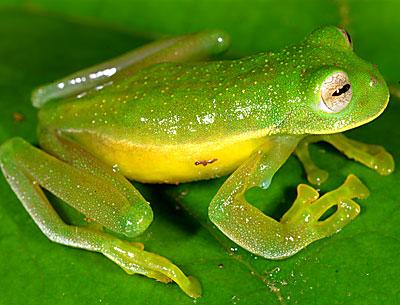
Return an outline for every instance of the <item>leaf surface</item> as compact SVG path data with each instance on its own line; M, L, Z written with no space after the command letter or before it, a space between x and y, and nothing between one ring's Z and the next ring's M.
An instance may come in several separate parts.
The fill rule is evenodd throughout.
M398 276L400 269L399 217L400 171L384 178L367 168L346 159L327 145L313 146L312 154L318 164L332 174L322 189L323 193L341 184L349 173L358 175L371 191L371 196L361 202L362 214L338 234L313 244L293 257L282 261L271 261L256 257L231 242L210 224L207 217L208 204L225 178L175 186L136 185L151 202L155 212L155 222L139 239L150 250L170 258L188 274L196 276L202 283L204 294L200 299L193 300L184 295L175 284L165 285L141 276L128 276L117 266L99 254L52 244L37 228L2 177L0 181L0 304L220 304L399 304ZM30 105L30 93L36 86L127 51L160 36L210 28L221 28L232 34L233 44L230 56L243 55L295 43L316 27L327 24L343 24L350 30L357 54L379 65L394 93L388 109L376 121L347 133L350 137L362 141L383 145L394 154L396 163L400 165L400 131L398 124L400 109L398 94L399 66L398 55L400 20L397 15L400 5L393 1L327 1L215 1L155 1L32 0L28 2L8 0L0 3L0 143L13 136L20 136L33 143L37 143L35 131L37 122L35 109ZM304 173L298 161L292 157L277 174L269 190L251 189L247 195L250 202L277 219L288 209L296 195L296 185L305 182Z

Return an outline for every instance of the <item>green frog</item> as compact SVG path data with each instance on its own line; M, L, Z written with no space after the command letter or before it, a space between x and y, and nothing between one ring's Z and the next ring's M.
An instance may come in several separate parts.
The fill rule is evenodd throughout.
M385 81L375 66L359 58L353 51L349 34L341 29L330 26L315 30L301 42L278 51L262 53L235 60L212 61L208 59L225 51L229 45L229 36L221 31L208 31L157 41L104 63L78 72L39 88L32 95L33 105L39 109L38 137L40 150L20 138L12 138L0 146L0 161L2 170L9 184L40 229L51 241L70 246L100 252L119 265L129 274L138 273L163 282L175 281L188 296L197 297L201 294L200 284L194 277L188 276L169 260L161 256L144 250L143 244L125 240L121 235L131 238L143 233L152 222L153 214L150 205L127 179L147 183L178 183L215 178L232 173L209 204L209 219L229 238L248 251L268 259L283 259L296 253L311 243L339 231L360 213L360 207L353 199L366 197L369 191L356 176L350 175L342 186L320 197L316 189L304 184L298 185L298 195L292 206L278 222L245 201L244 193L253 186L268 188L275 173L293 153L304 165L309 182L318 185L326 180L328 173L314 165L307 148L312 143L322 141L328 142L347 156L360 162L384 175L390 174L394 169L393 157L380 146L365 144L346 138L341 132L366 124L380 115L388 105L389 93ZM77 226L65 223L52 207L42 189L46 189L86 216L93 225ZM321 216L334 205L338 210L322 221Z

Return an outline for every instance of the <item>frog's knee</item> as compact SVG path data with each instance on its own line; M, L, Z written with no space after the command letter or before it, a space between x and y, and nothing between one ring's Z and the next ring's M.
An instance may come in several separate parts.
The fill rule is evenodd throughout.
M123 222L122 227L125 229L121 233L130 238L141 234L146 231L149 226L153 220L153 213L151 207L147 201L143 200L144 201L140 201L134 202L130 209L126 214L121 220Z

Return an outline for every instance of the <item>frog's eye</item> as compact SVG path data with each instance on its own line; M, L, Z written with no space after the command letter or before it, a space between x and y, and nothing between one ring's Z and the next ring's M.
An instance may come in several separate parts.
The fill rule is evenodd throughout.
M346 40L348 44L348 45L351 49L353 46L352 42L351 37L347 31L343 29L339 29L342 34Z
M352 97L352 88L350 82L346 73L342 72L335 72L327 77L323 82L321 86L321 109L326 112L335 113L340 111L347 106L350 101Z

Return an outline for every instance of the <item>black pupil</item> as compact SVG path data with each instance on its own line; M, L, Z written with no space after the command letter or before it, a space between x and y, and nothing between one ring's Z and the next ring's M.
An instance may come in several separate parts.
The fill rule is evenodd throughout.
M343 87L337 89L337 91L336 89L332 95L333 96L340 96L342 94L347 92L350 88L350 84L345 84Z

